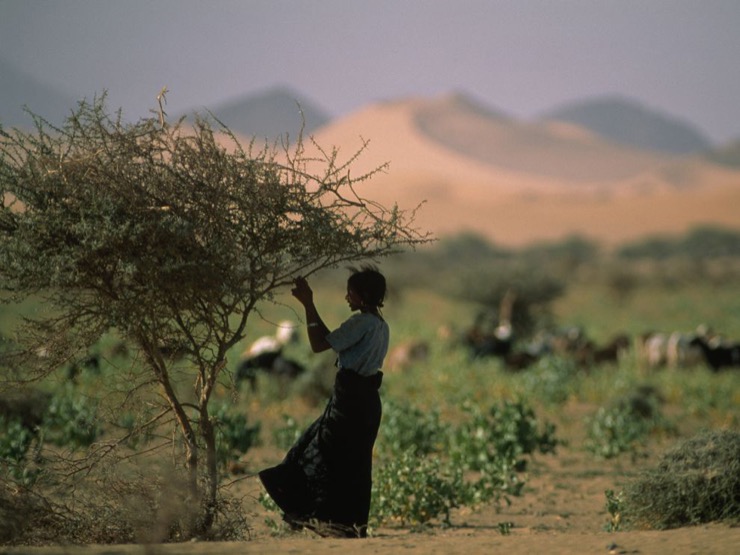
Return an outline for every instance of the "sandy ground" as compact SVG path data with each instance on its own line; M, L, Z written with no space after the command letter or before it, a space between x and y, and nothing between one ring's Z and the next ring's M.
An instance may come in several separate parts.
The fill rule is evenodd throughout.
M0 553L14 554L125 555L184 554L202 555L219 554L227 555L248 554L272 555L295 554L319 555L337 553L352 555L376 554L439 555L463 553L467 555L487 555L491 553L505 553L509 555L531 555L540 553L556 555L575 554L714 555L737 554L740 543L740 528L731 529L725 527L710 526L662 532L637 532L613 534L601 533L575 533L571 534L543 533L524 535L513 532L508 536L502 536L495 531L476 528L461 528L430 534L389 533L365 540L339 540L296 537L273 540L261 538L250 542L219 543L152 546L75 547L49 549L35 548L0 550Z
M582 449L578 437L565 435L568 444L560 447L555 455L537 455L531 462L523 495L512 499L510 505L499 508L492 506L452 513L452 527L446 528L436 526L427 531L417 532L390 527L373 530L372 537L361 540L321 538L309 532L284 532L277 535L265 523L265 517L276 517L275 513L269 513L255 500L261 489L255 477L239 479L236 487L244 497L247 516L253 527L251 540L239 542L190 542L186 544L46 547L40 548L0 548L2 554L52 555L63 554L98 555L129 554L197 555L218 554L230 555L325 554L361 555L373 553L419 555L463 553L467 555L487 555L492 552L510 555L632 554L657 555L727 555L740 553L740 528L724 524L712 524L665 531L604 531L609 518L605 506L605 490L618 488L645 465L652 465L666 445L655 446L653 454L635 464L629 456L616 460L599 460ZM254 466L269 464L279 455L273 450L251 453ZM567 408L569 419L574 423L583 413L583 407ZM510 532L505 535L500 531L504 523L511 523Z

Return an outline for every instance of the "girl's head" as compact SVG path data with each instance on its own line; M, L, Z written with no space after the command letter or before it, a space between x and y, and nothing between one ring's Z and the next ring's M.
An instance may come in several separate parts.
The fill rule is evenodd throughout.
M366 264L358 268L350 267L351 274L347 281L348 297L352 294L359 300L357 308L362 309L376 310L382 308L386 292L386 281L384 276L380 273L376 267L370 264Z

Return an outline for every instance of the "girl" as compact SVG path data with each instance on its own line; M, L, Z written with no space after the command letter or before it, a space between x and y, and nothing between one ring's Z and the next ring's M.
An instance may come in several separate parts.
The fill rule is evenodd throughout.
M284 513L284 520L296 528L307 527L322 535L357 537L366 537L371 493L372 453L381 417L380 387L383 375L380 369L388 350L389 328L380 311L386 292L385 278L374 266L367 265L359 269L352 268L347 284L346 299L351 311L356 313L333 331L329 330L320 317L313 300L313 292L304 277L296 279L292 295L304 306L309 340L313 351L318 353L331 348L338 354L337 371L333 392L324 412L301 436L280 464L258 473L268 493Z

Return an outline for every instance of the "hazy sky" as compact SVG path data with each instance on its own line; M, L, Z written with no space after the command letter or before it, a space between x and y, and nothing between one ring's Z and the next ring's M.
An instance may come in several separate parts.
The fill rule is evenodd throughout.
M369 102L413 95L431 96L460 90L495 108L521 118L530 118L565 102L599 95L620 94L691 122L718 143L740 136L740 0L199 0L0 0L0 57L35 77L79 100L107 89L110 108L122 107L125 114L137 119L156 106L156 95L164 85L168 87L168 112L213 107L220 102L278 85L289 85L333 116L345 115Z

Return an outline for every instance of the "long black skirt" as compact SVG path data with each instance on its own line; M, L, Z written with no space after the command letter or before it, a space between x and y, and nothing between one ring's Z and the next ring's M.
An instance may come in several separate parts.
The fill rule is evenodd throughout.
M379 372L367 378L347 369L340 369L336 375L333 393L322 415L310 425L293 446L279 465L260 471L259 476L269 495L282 510L286 521L297 526L305 526L327 535L354 537L366 537L371 497L372 477L372 450L377 436L382 411L379 393L383 375Z

